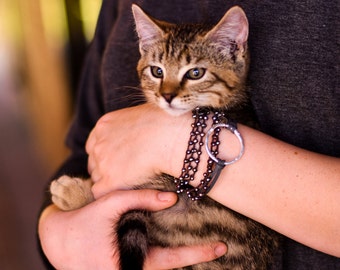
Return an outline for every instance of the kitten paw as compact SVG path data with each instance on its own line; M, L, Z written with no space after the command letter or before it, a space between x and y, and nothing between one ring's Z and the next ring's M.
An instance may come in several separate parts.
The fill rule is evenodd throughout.
M91 191L92 181L88 179L89 180L85 180L78 178L74 178L64 175L59 178L51 183L50 190L52 196L52 200L55 205L62 210L67 211L76 209L80 208L93 201L94 199L93 195Z

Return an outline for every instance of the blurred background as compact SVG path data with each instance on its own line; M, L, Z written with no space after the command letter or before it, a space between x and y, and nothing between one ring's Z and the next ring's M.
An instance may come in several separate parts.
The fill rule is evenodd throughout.
M0 0L0 270L39 270L44 268L39 256L36 241L36 223L48 178L60 164L67 154L63 143L72 115L77 83L84 55L92 38L100 6L102 0Z

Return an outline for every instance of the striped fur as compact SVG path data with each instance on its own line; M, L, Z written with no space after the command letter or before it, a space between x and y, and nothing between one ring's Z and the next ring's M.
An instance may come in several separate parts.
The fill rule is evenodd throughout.
M232 8L214 28L199 25L174 25L156 20L148 16L135 5L133 8L140 45L141 58L137 67L140 77L142 86L148 101L157 105L172 114L177 115L191 110L199 106L229 109L244 105L246 101L245 83L248 66L248 58L246 41L248 28L247 20L242 10L237 7ZM228 254L212 262L189 266L183 269L204 270L241 269L268 269L278 245L277 234L260 224L233 211L206 197L196 202L191 201L185 194L179 194L179 200L173 207L159 212L153 213L142 210L131 211L123 215L116 228L121 258L121 270L142 269L144 260L150 246L173 247L223 241L228 245ZM174 179L167 175L159 175L146 184L134 188L138 189L149 188L167 191L175 191ZM205 68L204 76L196 80L187 78L185 73L194 68ZM154 66L161 68L162 72L154 76L150 68ZM243 26L230 29L235 21ZM243 31L243 37L239 37L238 31Z
M218 25L214 27L203 25L178 25L161 22L148 16L135 6L134 11L136 22L136 27L140 40L140 49L141 57L137 69L141 81L141 85L148 102L155 104L172 114L176 115L190 111L198 106L229 109L244 104L247 96L245 87L249 60L247 46L248 25L247 20L242 10L236 7L224 16ZM205 70L204 76L198 80L188 79L185 75L192 68L201 68ZM150 69L154 66L161 68L164 74L163 78L155 78ZM234 19L242 26L241 31L236 26L236 29L229 29ZM174 96L170 104L163 96L167 94ZM237 31L242 32L240 40Z
M191 201L185 194L179 194L179 199L175 206L159 212L147 212L143 210L135 210L124 214L117 225L118 239L120 249L131 251L121 255L122 270L135 269L137 270L142 269L142 265L135 265L131 268L131 261L139 261L131 259L136 257L131 254L138 250L138 257L145 257L150 246L173 247L209 243L216 241L222 241L226 243L228 247L228 251L226 255L212 262L200 264L184 268L184 269L203 270L218 270L231 269L256 270L269 268L278 245L278 237L276 233L260 224L248 218L229 209L207 197L195 202ZM136 187L136 189L148 188L166 191L175 191L172 177L168 175L161 175L156 177L146 184L141 186ZM130 241L126 241L130 229L133 237L129 237ZM141 232L138 236L136 233L136 228ZM123 227L124 229L124 234L120 235Z
M150 18L138 7L134 5L133 10L140 42L141 57L138 67L142 87L149 102L156 104L171 114L177 115L191 110L197 106L205 106L225 109L235 119L249 119L244 110L239 112L238 108L244 106L246 99L245 83L248 66L247 44L248 26L246 16L238 6L228 11L216 26L212 27L193 25L173 25ZM124 214L114 228L120 253L120 270L142 270L150 246L174 247L222 241L228 245L228 251L226 255L214 261L186 267L186 270L214 270L235 269L250 270L267 269L278 246L277 234L264 226L225 207L207 197L195 202L188 199L185 194L179 194L179 200L173 207L159 212L148 212L144 210L130 211ZM52 201L61 209L66 211L79 208L94 200L91 190L91 179L85 180L63 176L51 183ZM150 180L147 184L134 188L138 189L148 188L166 191L175 191L174 179L167 175L159 175ZM199 79L194 79L186 74L197 67ZM154 72L161 71L154 76L151 68L156 66L162 69L155 68Z

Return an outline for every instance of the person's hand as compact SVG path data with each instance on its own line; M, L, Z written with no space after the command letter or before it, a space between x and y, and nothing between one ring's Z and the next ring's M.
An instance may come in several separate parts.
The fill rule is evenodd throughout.
M103 270L108 269L118 269L117 262L117 249L114 244L115 242L115 236L112 230L116 221L118 220L121 214L131 209L143 208L152 211L160 210L168 207L174 204L177 198L175 194L171 193L165 193L153 190L132 190L130 191L117 191L106 195L94 202L80 209L68 212L61 211L53 205L46 208L41 217L39 223L39 235L43 250L52 265L58 269L79 269L86 270L99 269ZM184 247L173 249L152 248L145 264L145 269L170 269L212 260L224 254L226 250L226 246L221 243L212 243L211 245L207 245L188 247Z
M87 142L86 149L89 155L88 168L92 178L95 183L92 190L96 199L97 198L108 192L120 189L129 189L135 185L144 183L149 177L161 172L172 174L172 172L180 174L182 163L184 157L191 128L192 119L190 114L186 114L179 117L175 117L154 106L145 104L135 107L124 109L106 114L99 120L91 133ZM187 137L183 138L183 134L187 134Z

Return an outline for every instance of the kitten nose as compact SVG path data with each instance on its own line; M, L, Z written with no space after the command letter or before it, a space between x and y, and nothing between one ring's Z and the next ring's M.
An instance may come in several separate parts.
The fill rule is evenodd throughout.
M177 95L171 94L162 94L162 95L166 101L170 104L175 97Z

